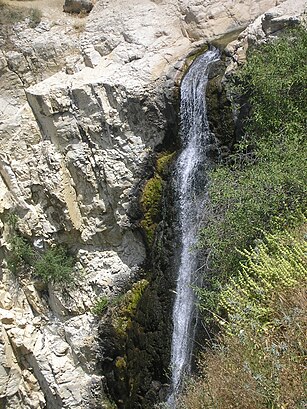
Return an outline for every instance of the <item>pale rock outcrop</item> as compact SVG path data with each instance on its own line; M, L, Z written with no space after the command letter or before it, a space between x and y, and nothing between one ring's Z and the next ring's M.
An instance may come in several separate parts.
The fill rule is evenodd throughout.
M67 243L76 254L75 285L62 289L52 285L47 288L25 276L15 277L2 262L0 293L0 317L2 332L0 347L0 399L6 399L7 409L44 408L47 401L51 408L93 408L101 398L101 386L103 382L96 369L97 353L96 334L97 320L90 312L100 295L113 296L135 279L146 255L144 244L129 215L129 207L149 153L160 143L175 124L176 117L173 105L176 80L180 77L184 59L191 51L209 40L236 29L242 28L276 2L271 0L226 1L146 0L102 0L97 2L86 21L85 31L81 33L75 29L72 17L51 22L46 17L34 30L18 24L13 30L11 49L7 43L0 53L0 112L0 201L1 257L7 253L10 230L4 219L9 210L16 212L20 218L18 225L21 232L31 238L33 245L40 249L53 242Z
M260 16L241 33L238 39L235 40L228 44L225 50L226 54L232 58L227 68L226 75L235 70L238 66L246 61L247 47L267 42L283 33L286 28L293 28L306 19L307 5L306 0L298 0L295 2L287 0L279 5L268 10Z

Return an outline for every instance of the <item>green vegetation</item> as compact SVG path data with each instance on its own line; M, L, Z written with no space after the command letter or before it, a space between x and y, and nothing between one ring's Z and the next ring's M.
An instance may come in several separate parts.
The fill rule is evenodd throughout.
M68 254L67 250L65 247L58 245L59 246L52 247L46 250L42 255L38 255L33 265L33 274L41 279L46 283L50 282L53 283L68 283L73 281L73 276L74 258Z
M243 255L235 249L241 250L255 244L255 240L263 237L263 231L272 232L291 227L302 222L302 216L306 208L306 193L307 167L305 163L307 145L305 136L306 72L303 62L305 58L307 45L306 31L300 30L272 44L265 45L251 54L247 63L235 79L236 92L242 93L251 105L250 115L245 125L245 135L235 147L232 154L211 173L209 191L211 203L205 226L201 233L200 246L212 249L211 254L212 276L220 276L219 281L227 280L228 276L238 270Z
M73 281L73 272L75 261L73 257L69 255L68 251L64 246L58 245L51 247L42 253L38 252L33 246L28 239L22 236L17 226L18 221L18 217L12 213L7 218L7 222L10 226L12 231L9 241L10 249L9 254L7 258L8 266L15 274L21 271L21 270L31 272L35 277L39 278L46 283L68 283Z
M146 234L147 240L151 246L153 243L154 236L158 223L161 218L161 201L164 184L164 180L167 176L168 171L176 152L163 152L158 155L156 162L156 171L153 177L146 182L143 188L140 200L141 208L143 213L143 217L140 223Z
M244 326L253 321L257 321L264 329L270 322L270 316L272 312L269 308L272 294L297 285L307 279L306 253L307 249L305 237L295 238L288 233L279 233L274 235L271 234L267 236L264 242L259 243L256 248L242 252L244 259L242 263L240 272L234 278L230 278L223 288L220 294L215 318L227 333L234 335L238 335ZM204 295L200 289L199 294L201 300ZM205 301L201 301L200 305L205 305ZM222 316L228 318L223 320Z
M161 177L166 177L170 166L173 160L176 153L177 152L163 152L159 154L157 159L156 168L159 175L161 175Z
M200 246L210 255L209 266L209 276L205 278L206 289L198 289L199 303L207 330L215 333L215 339L200 358L200 376L190 381L178 404L178 409L233 409L302 409L306 404L307 377L304 362L306 355L307 306L306 233L306 215L307 146L305 134L306 120L306 79L305 59L307 47L307 32L300 28L275 41L251 52L247 63L240 71L234 81L234 94L240 94L249 111L242 139L236 144L231 154L211 172L209 193L211 201L210 210L201 233Z
M11 249L10 254L8 258L8 265L12 272L16 273L21 267L26 266L31 266L34 260L35 256L34 251L30 243L24 238L20 234L14 233L10 238L9 242Z
M295 409L304 408L307 382L304 363L306 358L307 338L306 340L307 323L306 240L303 233L298 239L282 234L274 236L269 236L266 244L262 244L260 249L245 253L246 263L240 275L226 286L220 299L220 305L228 316L228 321L218 319L225 329L213 348L202 355L200 362L201 377L191 381L185 394L180 399L179 409L222 409L227 408L254 409L278 409L287 408Z
M158 217L160 213L161 197L162 197L163 183L161 178L159 175L155 175L155 176L148 180L144 186L141 198L141 204L142 210L144 215L141 221L141 225L145 232L149 244L152 244L156 227L157 227Z
M127 329L131 326L131 322L133 317L135 313L139 302L145 290L149 283L146 279L143 279L133 284L132 288L123 295L124 296L119 297L112 303L115 307L113 312L112 323L115 329L118 334L125 337Z
M92 309L92 313L98 316L100 316L106 311L108 306L109 306L109 301L108 297L104 296L101 296L96 302L93 308Z

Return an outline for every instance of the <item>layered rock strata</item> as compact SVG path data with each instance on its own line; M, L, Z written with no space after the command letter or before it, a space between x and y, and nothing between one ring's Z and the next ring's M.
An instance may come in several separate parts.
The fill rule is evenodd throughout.
M274 4L273 0L239 1L134 0L127 2L102 0L97 2L89 16L81 20L76 17L53 14L43 17L41 23L32 29L26 23L18 23L9 29L9 39L3 33L0 60L1 83L0 117L0 204L1 254L0 313L1 327L0 402L7 408L92 408L102 404L102 385L104 380L96 368L98 349L96 334L98 319L90 312L100 296L111 297L127 288L137 277L146 257L145 245L129 209L149 154L168 136L173 138L177 120L174 105L176 97L176 80L181 76L184 59L191 51L209 40L246 25ZM19 216L18 229L39 251L55 243L65 243L76 255L75 273L78 279L73 286L62 288L50 283L47 287L27 274L16 277L7 267L6 259L9 253L11 229L6 221L9 213Z

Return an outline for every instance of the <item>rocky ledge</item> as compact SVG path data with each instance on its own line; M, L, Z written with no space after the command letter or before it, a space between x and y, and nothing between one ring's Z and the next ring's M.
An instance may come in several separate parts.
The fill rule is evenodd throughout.
M103 407L103 377L96 368L99 357L97 338L98 319L92 313L93 307L102 296L109 298L127 289L135 281L146 258L145 243L138 227L138 213L131 210L131 203L135 200L149 155L167 138L175 138L177 82L181 75L186 56L208 41L245 26L275 3L271 0L226 1L144 0L102 0L96 2L90 14L82 20L75 16L43 15L40 23L33 29L25 23L17 23L9 29L9 41L2 35L3 45L0 56L1 88L0 117L0 199L1 259L0 308L1 333L0 350L0 404L8 409L43 408L86 408ZM8 268L7 260L12 249L12 228L8 221L12 215L17 216L16 227L19 233L38 253L59 243L68 246L76 259L74 284L67 286L43 283L31 274L31 268L16 275ZM268 18L267 27L273 27L276 18Z

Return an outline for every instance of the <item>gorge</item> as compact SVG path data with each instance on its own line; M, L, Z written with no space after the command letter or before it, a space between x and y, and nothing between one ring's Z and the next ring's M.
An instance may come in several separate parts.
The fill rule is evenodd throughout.
M158 402L165 402L169 393L173 303L180 290L175 288L178 251L182 245L189 269L195 269L189 250L194 241L180 244L175 206L177 180L183 180L188 161L183 154L176 160L179 150L179 84L193 56L201 51L207 43L223 38L222 42L227 43L227 35L245 29L240 36L225 47L224 57L227 75L245 60L247 47L264 42L288 25L300 21L306 2L285 1L277 5L271 0L235 1L133 0L129 2L98 0L87 16L63 14L59 1L47 5L44 1L9 3L0 6L3 12L15 7L38 7L42 15L38 22L10 13L13 22L1 20L0 83L0 228L1 232L0 315L0 407L5 409L52 408L92 409L97 408L150 409ZM74 261L72 283L64 282L51 275L47 281L37 263L53 255L60 259L55 272ZM176 345L187 343L187 334L185 330L182 338L173 341L174 360L173 391L177 391L184 366L189 366L191 347L189 342L180 365L177 358ZM221 93L213 71L210 91L219 99ZM222 151L227 144L219 140L218 127L213 126L214 140ZM183 295L194 301L188 280ZM208 125L202 113L195 116L201 127ZM202 190L206 180L197 177L196 189ZM208 157L202 149L197 154L193 153L193 166L199 156ZM171 176L174 166L182 167L175 178ZM16 271L11 267L12 255L17 260ZM200 211L203 205L197 203L191 210ZM181 195L187 200L191 185ZM192 74L193 67L185 77L187 82ZM193 220L199 216L189 212ZM193 301L187 309L193 310Z

